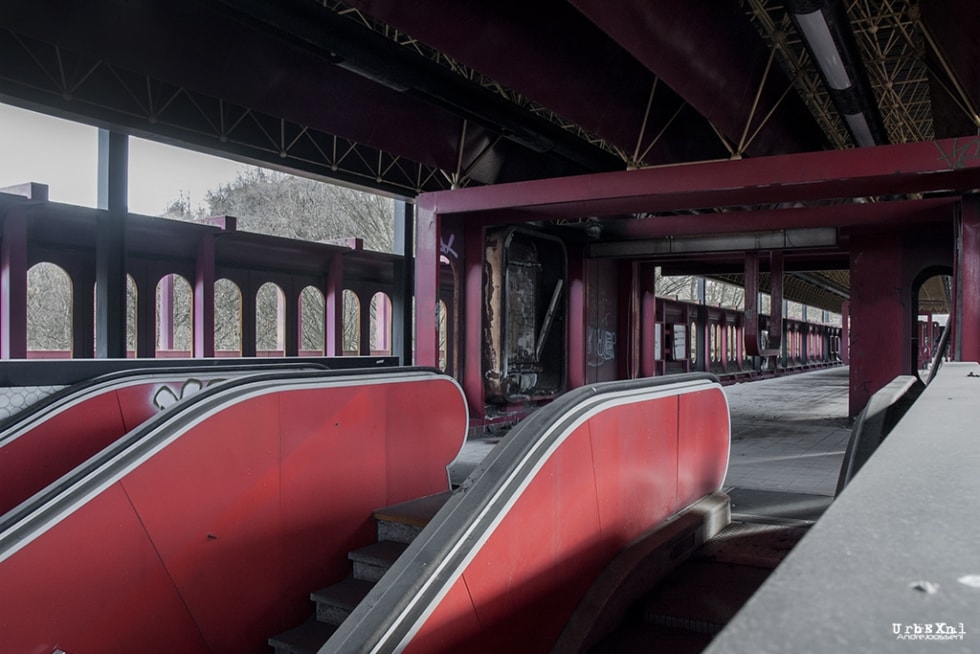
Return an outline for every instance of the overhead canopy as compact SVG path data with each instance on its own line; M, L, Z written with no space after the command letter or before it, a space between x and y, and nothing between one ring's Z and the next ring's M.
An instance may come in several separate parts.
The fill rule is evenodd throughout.
M170 0L62 2L54 0L7 0L0 9L0 100L130 133L321 178L338 180L410 198L419 192L720 159L745 158L976 134L980 65L970 25L980 24L980 7L971 0L926 3L892 0L845 3L841 0L691 0L584 0L527 2L466 0L313 2L309 0ZM843 71L823 70L813 62L825 45L811 28L823 25Z

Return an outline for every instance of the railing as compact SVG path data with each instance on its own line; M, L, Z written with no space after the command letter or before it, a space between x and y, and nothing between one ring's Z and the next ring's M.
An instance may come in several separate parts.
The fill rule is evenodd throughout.
M842 329L835 326L788 319L783 320L780 357L748 357L744 345L744 311L657 298L657 331L659 347L655 347L656 371L658 375L695 371L711 372L723 380L744 378L757 375L799 371L841 363L840 357ZM769 316L760 315L764 336L768 333Z

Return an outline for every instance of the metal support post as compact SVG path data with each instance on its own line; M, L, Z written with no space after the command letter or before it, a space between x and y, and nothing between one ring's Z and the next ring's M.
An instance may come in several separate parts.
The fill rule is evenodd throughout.
M395 286L392 297L391 354L398 357L401 365L412 365L412 303L414 284L414 259L412 245L414 241L414 205L402 200L396 200L394 207L394 253L403 257L395 266Z
M96 232L96 357L101 358L126 358L126 280L125 223L128 212L128 135L100 129L98 137L98 208L102 210L97 219Z

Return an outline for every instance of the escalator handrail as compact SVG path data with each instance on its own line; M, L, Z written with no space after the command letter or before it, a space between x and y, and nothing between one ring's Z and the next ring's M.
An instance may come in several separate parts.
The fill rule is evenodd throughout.
M598 410L637 400L653 397L666 386L674 385L680 393L720 387L717 377L708 373L691 373L661 377L600 383L582 387L569 392L532 414L511 430L462 484L372 591L338 629L320 652L341 653L397 651L404 647L458 575L452 573L465 567L467 557L474 555L482 535L492 529L508 499L520 491L563 438Z
M283 390L327 385L351 385L436 377L456 381L433 368L421 367L402 367L347 370L302 371L266 373L234 378L208 387L151 418L79 466L0 517L0 562L10 557L74 510L92 498L199 422L227 407L254 397Z
M11 442L55 412L63 410L82 400L92 392L110 387L124 388L157 377L203 374L222 374L226 372L238 374L267 371L273 367L277 369L328 369L324 364L315 362L301 363L286 362L280 365L270 364L261 365L253 363L233 363L204 366L141 368L107 373L61 388L22 410L0 421L0 448Z

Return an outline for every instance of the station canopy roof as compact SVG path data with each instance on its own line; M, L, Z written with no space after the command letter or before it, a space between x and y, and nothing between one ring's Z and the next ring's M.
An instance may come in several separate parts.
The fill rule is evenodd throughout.
M411 198L423 192L626 169L919 141L976 134L980 118L980 61L973 26L980 25L980 4L970 0L919 3L913 0L541 0L534 2L467 0L346 0L92 0L72 3L53 0L7 0L0 5L0 101L228 157ZM846 278L817 270L786 284L787 297L837 311L848 293Z

